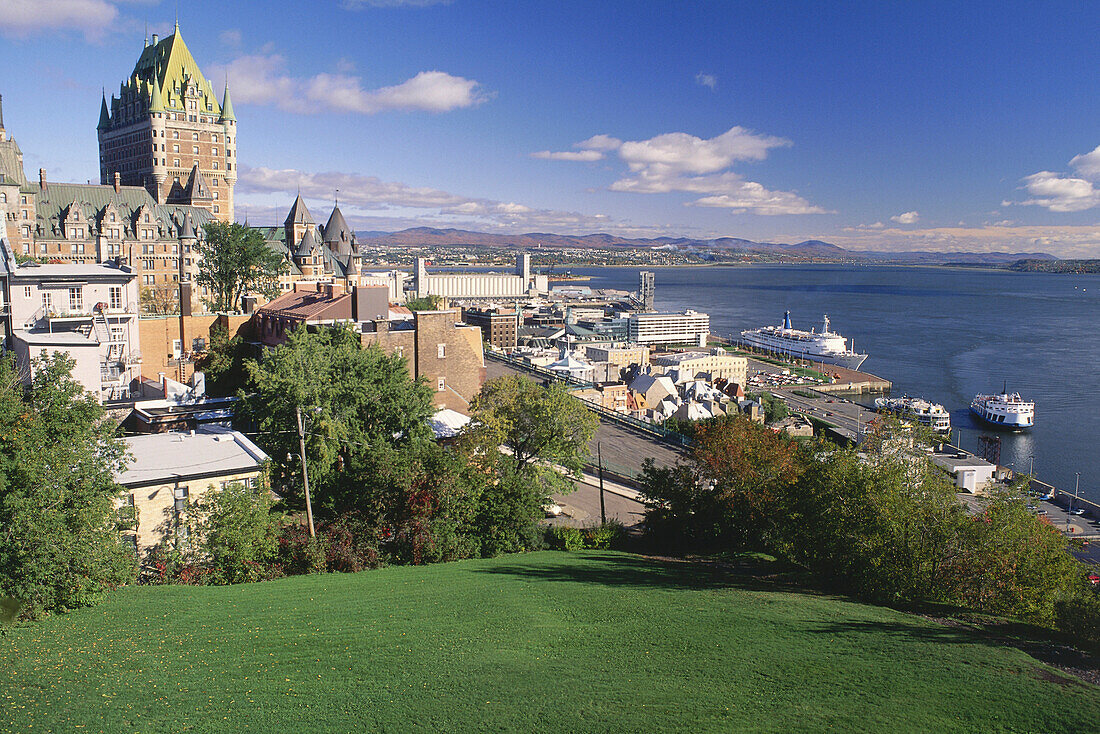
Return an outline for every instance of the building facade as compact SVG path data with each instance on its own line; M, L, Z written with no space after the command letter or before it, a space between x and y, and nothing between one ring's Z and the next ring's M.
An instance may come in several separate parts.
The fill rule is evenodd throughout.
M125 265L105 264L18 264L6 241L0 241L0 282L6 314L5 321L6 348L15 354L18 367L26 381L33 379L34 359L57 353L66 353L74 360L73 377L102 402L129 398L131 386L139 378L141 361L137 275Z
M709 315L689 310L682 313L631 313L627 321L627 340L636 344L653 345L657 344L706 346L706 341L709 335Z
M242 433L218 426L203 426L189 433L159 433L124 437L128 452L127 467L115 474L115 479L124 489L125 495L116 502L124 537L139 553L166 541L182 540L180 530L185 526L188 505L200 499L209 491L221 491L233 485L265 492L263 472L269 457Z
M720 379L743 386L747 383L747 358L716 350L716 353L688 352L660 355L653 357L652 363L663 368L666 373L675 369L679 374L681 382L697 379L699 375L705 374L710 382Z
M227 85L219 100L183 40L177 24L172 35L162 40L155 35L145 46L130 76L120 84L118 95L102 101L98 129L101 184L109 184L118 173L124 186L143 186L158 204L187 204L207 209L218 221L233 222L237 137L236 121Z
M481 273L427 273L427 259L416 258L413 279L413 287L417 298L421 298L434 295L449 299L525 299L533 295L544 295L549 292L548 275L531 275L530 254L520 252L517 256L515 274Z
M463 320L468 324L479 327L482 331L483 341L503 350L509 350L517 347L518 329L518 323L522 313L516 309L465 308L463 312Z

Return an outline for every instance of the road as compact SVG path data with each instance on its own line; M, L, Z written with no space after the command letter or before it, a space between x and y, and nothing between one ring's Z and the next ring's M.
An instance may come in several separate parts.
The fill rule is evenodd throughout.
M821 396L814 398L803 397L794 393L798 388L791 389L776 389L768 391L783 400L792 410L827 422L835 426L838 433L853 441L861 433L866 432L868 424L878 417L877 413L858 404L842 398Z

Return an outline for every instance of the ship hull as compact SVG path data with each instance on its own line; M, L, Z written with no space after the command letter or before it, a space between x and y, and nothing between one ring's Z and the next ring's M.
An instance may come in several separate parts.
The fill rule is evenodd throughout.
M1024 431L1030 429L1034 426L1034 421L1029 421L1011 416L1006 417L1004 422L998 421L986 415L978 408L971 406L970 409L971 414L979 420L984 426L1007 431Z
M779 356L798 358L840 366L854 371L859 369L868 356L867 354L823 354L800 350L794 347L786 349L776 345L763 343L743 336L742 343L746 346L766 351Z

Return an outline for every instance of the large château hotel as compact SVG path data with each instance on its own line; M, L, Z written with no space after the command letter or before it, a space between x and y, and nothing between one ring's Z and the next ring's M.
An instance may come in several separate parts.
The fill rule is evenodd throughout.
M227 85L219 103L210 80L205 78L183 40L177 23L174 33L161 41L155 34L146 45L130 76L121 83L118 96L103 99L98 127L101 184L111 184L118 172L122 185L144 187L158 204L182 204L208 209L219 221L233 222L233 191L236 178L236 122Z

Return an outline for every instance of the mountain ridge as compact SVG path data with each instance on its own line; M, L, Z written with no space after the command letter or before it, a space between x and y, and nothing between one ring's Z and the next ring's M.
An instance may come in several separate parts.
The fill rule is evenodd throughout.
M917 251L852 250L821 240L811 239L795 243L761 242L735 237L722 237L710 239L664 236L649 238L629 238L603 233L568 235L540 232L516 234L498 234L451 228L437 228L420 226L393 232L357 232L361 245L375 245L421 247L466 245L488 247L537 249L542 247L582 249L619 248L678 249L691 251L759 255L773 255L803 258L874 260L914 263L973 263L978 264L1009 263L1024 259L1037 260L1059 260L1055 256L1045 253L973 252L964 251L936 252L923 250Z

